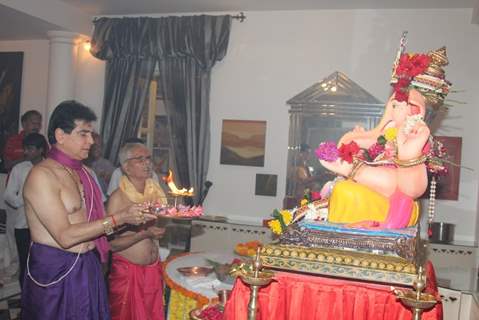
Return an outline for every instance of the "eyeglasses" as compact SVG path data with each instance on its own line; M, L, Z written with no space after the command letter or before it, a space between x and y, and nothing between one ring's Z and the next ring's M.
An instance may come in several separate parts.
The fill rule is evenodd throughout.
M138 162L144 163L149 162L153 161L152 160L151 156L139 156L135 157L127 158L126 161L134 160Z

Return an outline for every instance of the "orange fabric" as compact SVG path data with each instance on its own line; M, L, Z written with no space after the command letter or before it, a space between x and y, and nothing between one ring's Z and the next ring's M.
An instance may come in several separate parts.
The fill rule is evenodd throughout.
M259 290L259 308L257 320L397 320L412 320L412 312L400 303L392 292L389 286L322 277L282 272L276 272L274 281L267 287ZM235 284L231 297L227 302L224 319L231 320L247 320L247 309L250 293L250 288L238 279ZM423 313L422 320L442 320L442 305L438 304L435 308ZM437 288L432 265L428 264L428 287L425 291L432 292L437 295Z
M112 320L164 320L163 292L162 269L160 261L146 266L133 264L123 257L119 255L114 254L112 258L112 266L109 278L109 285L110 289L109 296L110 308Z

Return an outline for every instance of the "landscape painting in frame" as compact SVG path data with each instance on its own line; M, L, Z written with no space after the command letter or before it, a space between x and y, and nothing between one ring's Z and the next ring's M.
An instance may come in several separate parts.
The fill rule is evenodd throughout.
M220 164L236 165L264 167L266 127L266 121L240 120L223 120L222 133Z
M11 135L18 133L18 129L20 109L20 101L22 77L23 59L23 52L0 52L0 149L2 152L2 159L3 161L3 151L6 140ZM2 161L0 167L0 172L5 172Z

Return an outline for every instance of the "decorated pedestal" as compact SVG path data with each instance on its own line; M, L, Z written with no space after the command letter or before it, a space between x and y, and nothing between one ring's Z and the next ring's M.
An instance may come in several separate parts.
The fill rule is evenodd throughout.
M394 257L387 257L370 254L318 248L310 248L275 245L268 245L261 250L261 258L264 267L289 271L293 271L358 280L363 280L390 284L394 284L412 286L417 277L415 265L403 259Z

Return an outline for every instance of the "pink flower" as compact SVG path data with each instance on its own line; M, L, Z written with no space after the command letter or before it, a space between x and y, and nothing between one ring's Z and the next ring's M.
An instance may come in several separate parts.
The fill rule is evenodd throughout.
M315 151L316 156L321 160L326 160L324 161L332 162L338 159L339 155L339 153L335 143L331 141L326 141L328 142L322 142Z
M376 143L371 146L370 147L367 151L370 158L370 161L373 160L385 150L384 146L378 143Z

